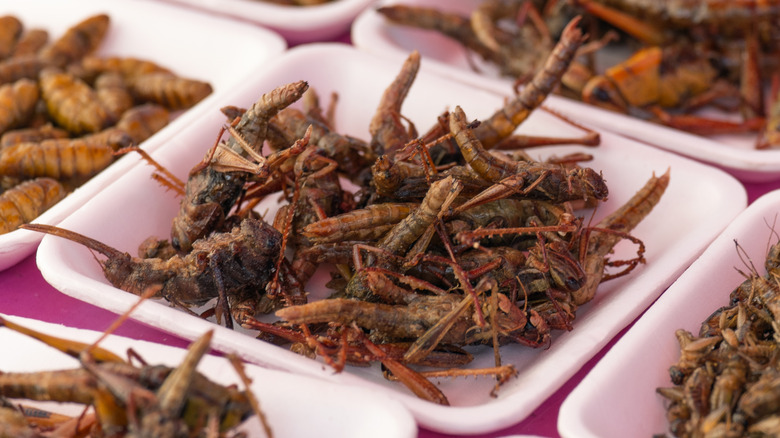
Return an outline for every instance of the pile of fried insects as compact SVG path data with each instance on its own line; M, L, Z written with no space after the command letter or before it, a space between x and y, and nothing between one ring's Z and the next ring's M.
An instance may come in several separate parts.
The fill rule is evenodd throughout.
M17 17L10 15L0 17L0 235L16 230L21 224L30 222L62 199L71 191L115 161L118 149L135 147L166 125L177 112L191 107L213 91L209 83L179 76L167 68L144 59L94 55L109 32L110 17L99 13L69 27L60 37L50 41L48 30L37 28L26 29Z
M272 438L273 434L255 396L249 388L251 383L239 359L233 355L228 358L247 389L242 391L235 385L221 385L195 370L203 357L209 351L213 332L208 331L190 345L181 363L175 367L148 364L133 348L127 350L127 360L97 345L127 317L129 313L124 315L92 345L50 335L0 317L0 330L11 330L37 340L78 360L80 364L78 368L32 372L0 372L0 436L19 438L65 437L215 437L239 436L231 432L253 415L257 415L266 436ZM71 416L49 411L29 401L72 403L85 407L79 416Z
M660 387L656 391L667 400L666 407L669 430L675 437L718 436L730 437L749 436L777 436L780 429L780 375L778 368L780 305L780 241L771 247L765 261L766 274L762 275L749 261L750 271L745 274L746 280L731 292L729 304L718 309L703 322L697 336L681 328L675 334L680 345L680 360L670 367L669 374L674 387Z
M378 7L376 11L392 25L416 28L438 33L458 42L472 58L478 57L497 69L501 75L523 82L544 62L544 58L572 17L581 16L592 39L562 78L561 94L597 106L704 136L741 133L756 133L755 147L759 149L780 147L780 75L776 72L780 59L780 6L777 1L751 0L724 2L705 0L670 1L616 0L481 0L469 13L456 13L452 4L432 6L401 2ZM474 70L480 69L472 59Z
M497 376L499 384L516 374L513 365L500 363L499 345L511 343L532 347L548 347L552 330L571 330L577 309L592 299L601 281L626 273L644 261L644 244L629 234L659 201L669 182L669 173L651 177L626 204L592 225L575 211L600 204L609 193L601 173L579 164L592 156L579 153L537 162L520 150L509 154L499 150L551 143L551 139L512 135L517 128L554 88L585 38L573 20L537 75L502 108L481 122L469 121L460 105L444 113L426 133L418 135L413 125L406 125L400 109L418 71L421 56L413 51L383 95L369 127L369 142L335 132L330 109L323 110L305 80L286 84L263 95L249 108L225 107L227 140L219 139L183 183L159 170L158 177L183 196L169 239L148 238L135 257L72 231L37 224L24 227L77 241L108 257L101 263L107 280L116 287L136 294L155 289L156 296L185 309L214 302L210 312L218 323L259 331L259 337L320 358L340 372L346 364L381 363L386 372L423 399L446 405L449 400L428 377L484 374ZM306 286L319 264L333 266L329 298L308 303ZM484 344L494 346L495 368L459 370L474 357L463 347ZM269 225L252 209L260 199L280 192L287 202ZM629 260L609 260L614 246L625 238L637 244L637 256ZM582 138L557 139L562 143L598 144L598 135L587 131ZM273 324L260 321L256 315L273 313L281 319ZM359 187L354 194L343 189L340 176ZM268 156L259 153L264 142L271 148ZM621 266L605 275L607 266ZM301 108L289 106L301 99Z

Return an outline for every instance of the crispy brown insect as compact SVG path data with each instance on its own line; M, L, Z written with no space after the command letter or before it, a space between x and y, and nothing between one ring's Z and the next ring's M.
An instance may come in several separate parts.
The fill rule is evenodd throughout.
M47 139L58 138L65 138L69 137L69 133L65 130L55 127L51 124L47 124L42 126L33 128L23 128L6 131L0 138L0 149L17 144L27 142L40 142Z
M477 129L470 129L466 121L464 111L457 105L450 117L451 132L459 147L465 160L481 177L495 185L476 196L467 205L476 204L478 200L494 190L508 194L512 191L518 191L530 197L558 202L562 202L578 199L607 199L608 189L601 175L589 168L567 169L561 166L529 161L514 161L505 156L486 151L477 137Z
M11 84L7 84L0 86L0 133L22 125L28 121L33 115L39 96L38 86L34 81L27 79L21 79Z
M91 144L83 139L51 139L36 143L22 143L2 149L0 153L0 174L25 178L44 176L59 179L66 179L73 178L82 180L95 174L112 162L114 158L112 146L103 143Z
M18 18L12 15L7 15L0 17L0 59L4 59L10 56L18 40L23 31L23 24Z
M136 104L123 78L119 73L109 73L100 74L95 81L94 87L96 91L96 96L108 113L112 120L118 120L125 112Z
M63 67L69 64L80 60L85 56L96 50L104 38L110 23L110 19L108 15L104 14L97 14L79 22L68 29L64 34L42 49L39 55L41 59L51 65L59 67Z
M80 360L80 367L53 371L15 372L0 372L0 410L11 406L4 397L33 400L77 403L92 407L95 412L72 418L62 415L34 418L35 414L46 413L39 411L12 427L0 423L0 430L8 436L31 437L42 436L36 431L51 430L61 436L84 436L103 435L108 431L113 436L209 436L220 437L243 422L254 412L265 422L262 412L253 405L253 394L248 390L239 390L236 385L225 385L214 382L196 370L197 365L208 350L213 336L211 331L205 333L190 345L184 358L178 366L150 365L135 353L140 365L129 362L95 345L88 345L38 332L0 318L0 325L39 340ZM236 370L248 386L241 364L234 363Z
M128 57L108 56L106 57L93 55L84 57L79 64L73 67L74 71L78 71L81 76L86 80L92 80L102 73L112 72L121 74L127 82L138 76L149 73L173 73L169 69L149 60L133 57Z
M491 148L500 141L509 136L544 100L555 88L586 38L577 26L580 20L576 18L569 22L563 31L558 42L548 56L543 66L534 76L530 83L526 84L524 88L500 110L485 120L474 131L487 150Z
M240 225L229 232L213 233L210 237L196 241L191 251L184 256L177 255L166 260L156 259L139 259L95 240L71 231L40 224L27 224L25 228L73 240L105 255L108 259L100 262L107 280L120 289L139 295L151 290L157 290L155 296L166 299L175 305L187 307L203 304L221 294L229 294L245 288L259 294L263 289L263 285L271 278L282 236L272 227L261 220L246 218Z
M66 191L60 183L50 178L36 178L22 183L0 194L0 235L14 230L20 225L32 221L49 208L65 197Z
M369 131L372 137L370 144L372 150L376 156L386 155L393 157L396 151L403 148L411 138L405 127L401 123L401 107L413 83L420 66L420 53L414 50L406 60L397 76L384 92L376 112L369 125Z
M130 82L131 93L137 100L157 103L173 110L185 109L191 107L210 94L213 90L209 83L193 79L185 78L168 73L155 72L136 76Z
M124 113L115 126L123 131L128 133L133 140L133 144L138 145L145 140L168 124L170 119L170 112L165 108L159 105L147 103L130 108Z
M47 66L46 62L33 55L27 55L9 58L0 61L0 84L11 83L23 78L36 80L41 71Z
M100 131L115 121L102 104L94 90L84 82L71 74L51 69L47 69L41 72L39 84L41 91L41 96L45 103L49 113L55 122L75 135Z
M265 162L252 163L241 155L242 143L231 137L225 145L217 145L204 160L193 169L187 182L179 213L172 223L171 242L179 250L188 251L194 241L208 234L222 225L229 212L233 207L245 183L253 172L268 175L269 171ZM249 148L260 148L266 136L269 121L277 112L298 100L308 87L307 82L299 81L281 86L262 96L240 119L235 129ZM252 155L257 155L259 151L252 151ZM250 156L250 150L243 153Z
M269 121L268 136L269 143L276 149L284 148L302 136L311 126L311 142L317 146L320 154L336 161L341 171L351 176L357 175L369 162L368 146L365 141L348 135L341 134L332 129L320 119L304 113L295 108L285 108Z
M44 29L27 29L19 38L10 56L13 58L31 55L35 55L49 42L49 33Z

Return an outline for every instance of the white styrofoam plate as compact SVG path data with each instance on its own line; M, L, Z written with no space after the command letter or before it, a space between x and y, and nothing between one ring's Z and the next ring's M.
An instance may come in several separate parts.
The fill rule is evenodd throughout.
M551 96L546 103L550 108L556 109L579 121L583 121L670 151L721 167L742 180L760 182L780 179L780 150L757 150L754 146L756 134L734 134L706 137L694 135L557 96ZM481 59L478 55L470 54L458 43L436 32L397 25L389 22L373 8L368 8L354 22L351 34L353 44L362 50L394 59L402 59L415 49L431 62L432 66L437 72L472 85L506 94L511 94L514 80L500 76L498 70ZM431 0L385 0L376 5L404 4L431 7L466 15L475 9L480 2L476 0L457 0L453 1ZM713 114L723 119L723 114ZM478 73L472 66L477 65Z
M496 399L488 396L493 384L489 378L442 380L438 383L453 407L437 406L416 398L401 385L383 380L378 368L349 368L339 375L316 362L262 342L255 342L240 332L217 327L214 341L217 348L237 352L249 359L342 382L351 382L374 387L400 398L424 427L449 433L465 434L495 430L519 422L559 387L660 294L747 203L743 186L723 171L605 132L598 148L565 146L534 150L530 154L540 157L582 150L595 156L587 165L602 172L610 188L609 200L597 210L595 221L615 209L636 192L655 172L658 176L671 168L671 183L659 205L634 233L647 244L647 264L626 277L603 284L592 302L580 309L573 331L557 335L549 349L533 350L516 346L502 348L503 362L516 364L520 375L503 386ZM293 48L219 105L247 106L259 95L285 83L305 79L324 97L335 91L339 96L335 119L338 131L367 140L369 123L381 95L400 69L400 64L338 44L315 44ZM108 190L100 194L60 225L134 254L139 243L150 235L169 236L171 220L178 210L178 200L149 179L151 168L136 167ZM38 264L46 280L64 293L115 312L122 312L137 300L135 296L109 286L91 252L62 238L45 237L38 252ZM427 73L424 63L401 111L423 133L443 110L460 104L469 118L485 118L503 105L504 97ZM206 153L225 118L215 109L213 113L171 140L155 152L155 157L181 177ZM142 321L191 339L212 323L191 316L160 302L145 302L133 316ZM525 133L557 132L562 135L575 135L576 129L545 112L535 112L519 129ZM472 367L492 366L492 350L478 347ZM616 257L628 258L636 249L626 241L616 248ZM308 291L314 296L323 296L322 283L315 283Z
M214 107L213 102L224 92L242 83L246 76L270 59L282 53L286 48L286 43L281 37L271 31L156 2L143 0L118 0L107 2L96 0L76 0L65 2L54 0L39 0L16 2L0 0L0 15L12 14L18 17L28 29L38 27L48 30L51 39L58 38L71 26L94 14L107 12L111 21L106 37L96 54L104 56L131 56L150 60L169 68L179 75L209 82L214 92L192 108L183 112L167 126L140 145L143 149L150 151L164 143L205 110ZM130 154L119 159L39 217L36 222L55 224L75 210L139 160L137 154ZM0 235L0 270L8 268L33 253L41 237L38 233L19 230ZM241 44L234 44L236 38L241 39ZM242 56L249 52L253 56Z
M245 371L252 382L250 389L256 396L273 434L277 437L359 437L372 436L388 438L411 438L417 436L417 427L411 415L398 401L384 395L358 387L341 386L313 378L263 368L245 363ZM32 338L0 326L0 344L5 349L16 353L0 355L0 372L35 372L80 368L79 361ZM130 347L151 365L178 366L184 357L187 350L118 336L110 335L98 345L123 358L127 358L127 351ZM23 318L2 315L8 320L37 331L62 338L87 343L95 342L103 333ZM243 390L244 384L227 358L206 354L199 363L198 371L214 382L224 385L236 385ZM65 415L78 416L83 412L83 405L65 403L22 401L28 405ZM236 429L253 438L267 437L257 416L253 416Z
M279 33L291 44L321 41L326 41L347 32L355 17L376 0L333 0L323 4L310 6L291 6L275 4L261 0L167 0L169 1L261 25Z
M750 272L746 262L751 261L761 275L765 274L764 263L769 246L777 242L777 227L780 216L780 190L764 194L733 220L702 254L668 289L625 334L572 392L563 403L559 416L558 429L562 436L582 438L591 437L605 438L631 436L649 436L668 432L668 424L665 417L665 400L655 392L657 387L672 387L668 368L679 360L680 347L675 335L676 329L685 329L697 335L703 321L719 308L729 303L729 295L745 278L738 270ZM738 254L735 242L742 248Z

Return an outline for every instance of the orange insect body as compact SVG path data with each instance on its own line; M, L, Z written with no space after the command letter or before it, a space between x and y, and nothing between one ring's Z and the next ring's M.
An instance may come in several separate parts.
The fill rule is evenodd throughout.
M68 132L62 129L54 127L50 124L47 124L40 127L32 128L25 128L8 131L0 137L0 149L17 144L25 142L38 142L53 138L68 138L69 136Z
M85 133L100 131L112 123L112 118L100 101L96 92L83 81L68 73L61 72L51 69L46 69L40 75L40 85L42 97L51 116L57 123L77 135Z
M20 37L15 46L11 55L12 58L31 55L35 55L49 42L49 32L43 29L31 29L24 32Z
M95 87L97 98L110 115L112 119L116 120L120 118L123 113L134 105L134 100L123 78L120 74L107 72L100 75L95 82Z
M8 15L0 17L0 59L6 58L11 54L16 43L23 30L23 23L16 17L11 15Z
M22 79L11 84L6 84L0 87L0 133L4 132L11 128L22 125L33 115L35 107L39 97L38 87L34 81L27 79Z
M52 139L37 143L23 143L3 149L0 153L0 174L25 178L44 176L59 179L90 177L109 165L114 157L112 147L104 144L90 144L83 139Z
M101 43L108 29L110 22L109 16L105 14L99 14L88 18L78 23L70 28L59 38L41 50L40 55L41 59L52 65L62 67L73 62L78 61L95 50Z
M46 63L34 55L26 55L6 59L0 62L0 84L11 83L23 78L32 79L37 79L39 74L45 67Z
M80 66L84 71L87 76L96 76L101 73L110 72L120 73L126 80L148 73L172 73L170 70L155 63L150 61L132 57L107 57L87 56L81 62Z
M30 222L65 196L65 190L60 183L50 178L39 178L32 180L26 181L0 194L0 235L12 231L22 224Z
M129 109L125 112L116 124L116 128L120 129L130 135L136 146L167 125L170 119L170 112L165 108L156 104L143 104Z
M180 77L167 73L150 73L136 77L131 83L131 89L136 99L157 103L173 110L189 108L210 94L213 90L209 83Z

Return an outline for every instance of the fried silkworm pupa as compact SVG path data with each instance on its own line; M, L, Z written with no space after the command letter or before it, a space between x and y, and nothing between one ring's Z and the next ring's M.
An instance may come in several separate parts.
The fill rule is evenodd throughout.
M10 56L23 30L23 24L18 18L12 15L7 15L0 17L0 60Z
M135 103L133 98L122 75L118 73L108 72L100 74L96 79L94 86L97 97L114 120L118 120L124 112L133 107Z
M42 98L46 104L49 114L56 123L75 135L100 131L115 122L109 113L103 105L94 90L82 80L71 74L48 68L41 72L39 82Z
M30 178L44 176L59 179L69 179L73 178L79 180L92 176L110 164L114 158L114 150L110 145L102 144L90 144L86 139L51 139L36 143L22 143L0 150L0 174L24 178Z
M30 29L25 31L19 38L11 54L11 58L21 57L31 55L36 55L49 41L49 34L47 30L43 29Z
M185 109L191 107L210 94L213 90L210 84L206 82L176 76L169 73L149 73L138 76L131 81L131 92L137 100L156 103L173 110Z
M111 56L107 57L93 56L87 56L82 59L80 63L68 66L69 71L71 69L88 82L103 73L111 72L121 74L127 82L138 76L149 73L167 73L174 74L170 70L151 61L139 58Z
M11 83L24 78L36 80L41 72L46 66L46 62L40 59L35 55L25 55L8 58L0 62L0 84Z
M70 28L59 38L55 40L49 45L41 49L40 55L41 59L54 66L63 67L69 64L80 60L85 56L93 52L100 44L103 40L111 20L107 14L99 14L90 17L78 23Z
M39 98L39 91L35 81L28 79L21 79L11 84L7 84L0 86L0 133L4 132L10 129L24 124L31 118L34 112L36 104Z
M138 145L145 140L168 124L170 119L170 112L163 106L151 103L147 103L130 108L125 112L117 123L115 127L129 134L133 141L133 145Z
M4 133L0 138L0 150L13 145L26 142L40 142L44 140L55 138L68 138L69 134L66 130L55 127L49 123L41 126L32 128L23 128L11 130Z
M66 192L62 185L56 180L44 177L22 182L18 185L0 194L0 234L8 233L15 230L20 225L32 221L49 208L64 198Z

